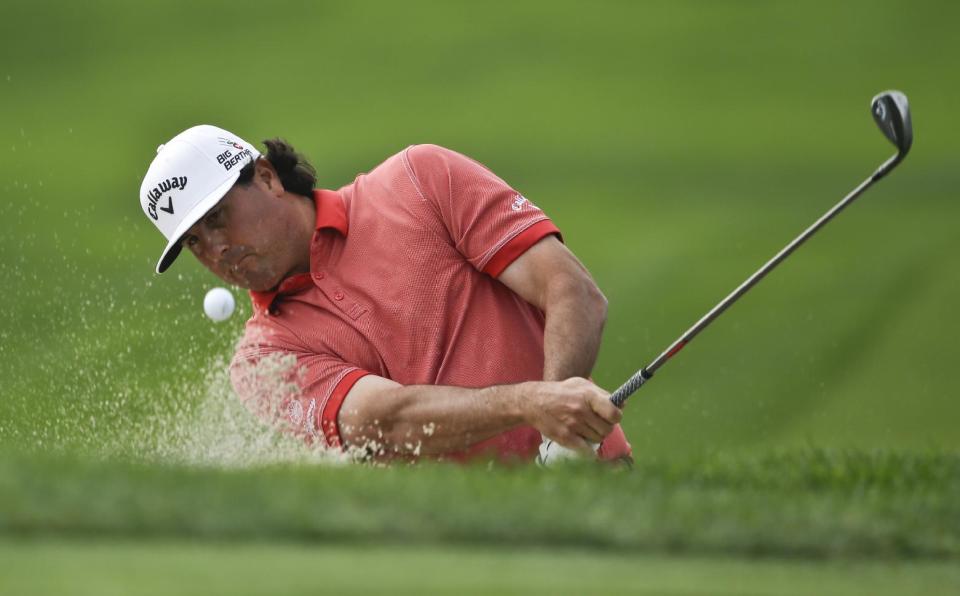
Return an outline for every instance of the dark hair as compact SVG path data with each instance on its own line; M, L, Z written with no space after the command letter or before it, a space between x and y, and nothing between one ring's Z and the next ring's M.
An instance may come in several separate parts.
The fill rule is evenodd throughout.
M307 197L312 198L316 180L316 173L312 165L288 143L279 137L262 141L267 149L265 157L272 165L286 191ZM242 168L237 184L248 185L253 179L255 168L254 162L251 161Z

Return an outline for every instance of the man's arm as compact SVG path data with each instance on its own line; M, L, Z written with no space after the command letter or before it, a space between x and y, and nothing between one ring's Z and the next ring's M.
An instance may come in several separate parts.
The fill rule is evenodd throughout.
M523 298L543 311L546 318L544 339L545 355L544 380L557 380L575 376L588 377L596 360L607 312L607 301L584 266L557 238L550 236L537 243L521 255L502 272L498 279ZM618 424L610 434L605 434L602 442L584 435L586 439L594 443L602 443L598 452L601 459L631 460L631 450L622 430ZM546 437L557 439L548 432L543 432Z
M596 361L607 312L607 302L587 270L567 247L554 236L548 236L527 250L504 270L497 278L518 295L545 313L544 351L545 355L544 381L557 381L573 377L588 377Z
M610 432L623 415L609 400L606 392L582 378L572 378L562 382L531 382L474 389L445 386L404 386L382 377L368 375L358 380L347 394L338 416L340 435L348 447L374 446L390 453L430 455L458 451L521 425L530 425L566 447L588 453L593 453L585 439L597 443Z

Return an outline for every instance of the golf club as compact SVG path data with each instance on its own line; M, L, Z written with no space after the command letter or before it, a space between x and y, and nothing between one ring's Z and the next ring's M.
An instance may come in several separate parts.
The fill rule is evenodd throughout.
M691 340L809 238L872 185L893 170L904 158L910 150L913 139L912 125L907 97L900 91L890 90L878 94L871 100L871 112L875 121L883 133L897 147L897 153L885 161L877 170L760 268L684 333L647 366L640 369L634 374L609 397L612 402L622 408L627 399L650 379L658 369L687 345ZM546 438L540 448L539 463L546 465L552 459L568 457L567 449Z

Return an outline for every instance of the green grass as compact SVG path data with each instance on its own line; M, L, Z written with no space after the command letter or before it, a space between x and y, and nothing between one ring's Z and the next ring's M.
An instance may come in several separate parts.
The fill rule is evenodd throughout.
M960 456L947 454L841 453L810 451L753 458L715 458L679 463L647 461L629 473L582 465L550 472L522 467L504 470L439 465L389 469L353 467L281 466L236 470L60 460L8 459L0 462L0 533L13 536L152 537L231 540L258 539L374 544L471 544L587 548L619 551L792 556L809 558L862 557L960 558Z
M328 593L347 594L537 594L550 595L617 594L733 596L738 595L797 596L813 594L828 596L902 596L953 593L960 587L960 570L951 562L850 561L826 563L773 559L754 561L727 558L679 557L569 549L549 551L511 547L498 548L372 547L258 543L232 544L200 544L184 541L0 541L0 592L28 596L66 593L98 596L304 594Z

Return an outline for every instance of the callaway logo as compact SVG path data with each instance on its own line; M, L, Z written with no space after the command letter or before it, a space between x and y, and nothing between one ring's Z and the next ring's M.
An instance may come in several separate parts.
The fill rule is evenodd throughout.
M173 215L174 211L172 200L172 195L168 197L166 206L158 206L159 199L166 193L176 189L183 190L187 184L188 179L185 175L178 177L172 177L161 182L147 193L148 206L147 209L148 213L152 219L157 220L158 216L157 209L165 212Z
M536 208L528 199L521 195L517 194L514 198L511 208L512 210L517 211L521 210L525 204L531 207Z

